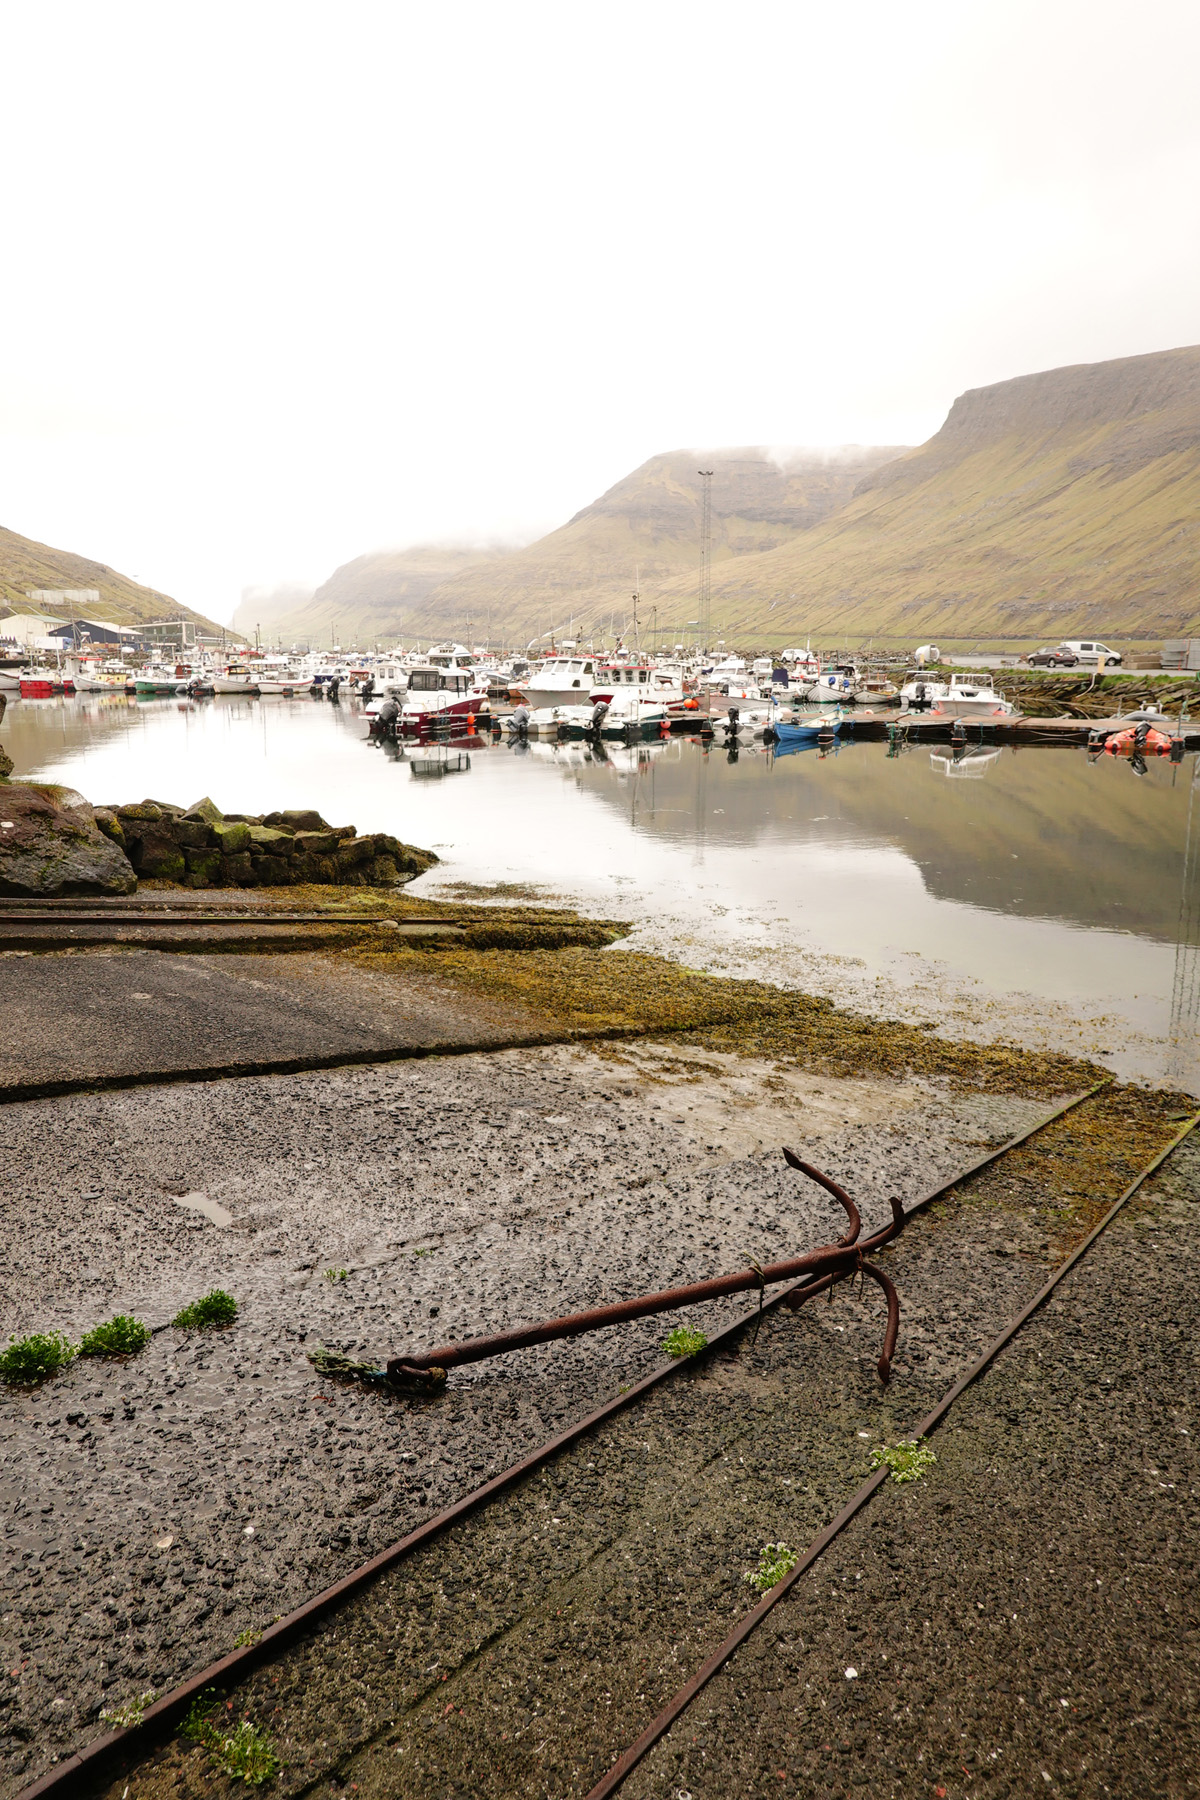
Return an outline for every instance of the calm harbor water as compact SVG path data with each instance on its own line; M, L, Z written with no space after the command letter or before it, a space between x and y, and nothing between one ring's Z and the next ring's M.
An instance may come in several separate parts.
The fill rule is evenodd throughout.
M523 885L638 925L629 943L661 949L695 964L791 982L882 1014L917 1018L956 1035L996 1036L1098 1056L1119 1073L1200 1089L1197 947L1200 921L1194 758L1177 767L1155 760L1140 779L1123 760L1090 763L1083 750L1004 749L954 764L947 747L890 757L884 744L849 744L830 756L708 749L680 739L595 753L585 744L471 747L463 770L437 779L426 772L433 751L393 755L366 743L366 722L353 701L219 699L196 702L87 696L9 704L0 735L20 775L67 783L97 803L156 797L188 803L206 793L230 812L316 805L327 818L434 848L443 860L416 891L452 891L457 883Z

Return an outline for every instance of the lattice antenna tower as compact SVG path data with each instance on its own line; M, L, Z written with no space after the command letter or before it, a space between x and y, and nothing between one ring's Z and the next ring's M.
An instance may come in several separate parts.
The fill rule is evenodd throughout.
M1197 816L1197 791L1200 786L1200 760L1194 766L1190 785L1179 916L1176 938L1175 964L1168 1037L1168 1078L1181 1086L1190 1086L1195 1079L1197 1054L1200 1049L1200 878L1200 820Z
M698 612L702 649L708 649L711 637L711 482L713 471L700 469L699 473L702 479L700 553Z

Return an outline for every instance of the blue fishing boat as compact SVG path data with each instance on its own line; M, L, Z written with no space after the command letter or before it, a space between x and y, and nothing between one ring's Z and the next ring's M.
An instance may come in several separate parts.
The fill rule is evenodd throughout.
M844 721L837 715L792 721L778 719L773 726L779 746L813 744L824 734L839 734Z

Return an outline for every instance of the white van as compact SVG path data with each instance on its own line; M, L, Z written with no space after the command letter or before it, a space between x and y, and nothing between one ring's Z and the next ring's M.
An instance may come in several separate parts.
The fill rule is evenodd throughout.
M1096 640L1065 640L1062 646L1072 652L1081 662L1098 663L1102 660L1107 665L1120 665L1123 660L1121 653Z

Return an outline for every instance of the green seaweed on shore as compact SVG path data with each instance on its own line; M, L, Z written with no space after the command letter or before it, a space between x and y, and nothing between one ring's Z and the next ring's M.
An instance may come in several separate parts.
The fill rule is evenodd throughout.
M84 1334L78 1352L85 1357L121 1357L138 1353L150 1340L151 1332L142 1322L129 1315L117 1314L112 1319L96 1326Z
M181 1309L172 1322L175 1327L182 1329L203 1329L229 1324L236 1319L238 1308L236 1300L224 1290L214 1289L200 1299Z
M382 951L352 947L344 953L365 968L453 980L467 990L523 1009L527 1031L581 1040L666 1034L706 1048L807 1067L821 1074L899 1080L915 1076L959 1088L1038 1097L1081 1090L1107 1077L1100 1065L1063 1054L1033 1050L1004 1041L987 1044L941 1038L922 1026L857 1014L824 998L751 980L701 972L645 952L574 946L551 950L473 949L455 942L433 952L404 947Z
M9 1344L0 1354L0 1379L12 1385L33 1385L56 1376L73 1361L79 1351L62 1332L51 1331L11 1339Z

